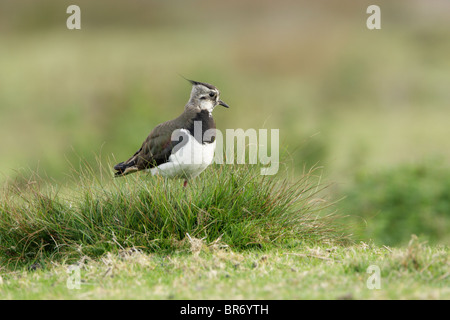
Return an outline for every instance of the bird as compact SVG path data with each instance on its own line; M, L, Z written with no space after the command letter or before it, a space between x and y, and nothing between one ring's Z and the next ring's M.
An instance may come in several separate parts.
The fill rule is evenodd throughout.
M114 177L121 177L131 173L144 170L148 171L153 175L160 175L167 178L183 178L185 188L189 180L197 176L207 168L213 161L216 144L216 125L212 115L214 108L219 105L229 109L229 105L220 99L220 91L213 85L203 82L186 79L192 86L190 97L184 108L184 112L176 118L157 125L150 133L141 146L129 159L114 166L115 172Z

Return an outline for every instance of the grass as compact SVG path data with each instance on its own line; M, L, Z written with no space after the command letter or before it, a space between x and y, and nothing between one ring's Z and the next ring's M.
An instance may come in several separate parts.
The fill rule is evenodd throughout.
M300 180L260 176L258 167L250 166L216 166L209 169L183 189L181 181L160 179L139 174L113 180L108 169L100 168L104 175L96 176L93 168L84 165L82 170L74 171L77 186L57 191L36 178L25 183L8 186L3 195L0 210L1 263L0 276L0 294L3 299L444 299L450 298L448 247L427 245L413 235L407 247L393 248L364 243L353 244L342 227L331 203L322 199L326 186L320 184L317 169L306 172ZM381 289L371 289L366 285L370 275L367 268L374 265L380 268Z
M84 256L95 258L128 247L133 247L149 252L170 252L183 248L190 237L203 239L208 243L221 242L233 249L240 250L256 248L269 248L293 243L342 242L348 238L336 219L337 214L325 211L330 204L322 195L325 187L319 184L319 178L314 170L307 172L298 180L284 179L259 175L258 167L252 166L212 166L184 190L180 181L148 176L144 173L132 175L123 179L112 179L110 169L86 167L74 172L75 187L57 190L48 187L36 177L25 184L7 187L0 205L0 257L2 264L14 268L18 266L43 263L47 260L58 261L77 261ZM103 172L103 176L97 177L93 171Z
M208 245L204 240L192 238L189 244L190 249L165 255L156 253L149 254L135 248L124 248L115 253L107 253L99 259L83 258L75 266L62 262L50 264L36 269L2 273L0 277L0 292L3 299L446 299L450 298L448 259L449 250L445 247L430 247L413 237L408 246L402 249L375 246L363 243L349 246L322 245L297 247L292 249L249 250L237 251L222 247L216 243ZM368 289L367 282L371 274L366 271L371 264L380 267L380 289ZM74 288L74 266L80 271L80 289Z
M379 245L385 245L394 246L407 244L411 234L415 234L432 244L448 244L450 239L448 232L450 228L450 172L446 163L436 160L414 164L406 164L388 169L380 169L375 172L361 172L356 176L352 186L343 192L348 196L341 204L341 210L350 213L349 217L352 223L355 236L364 241L371 239Z

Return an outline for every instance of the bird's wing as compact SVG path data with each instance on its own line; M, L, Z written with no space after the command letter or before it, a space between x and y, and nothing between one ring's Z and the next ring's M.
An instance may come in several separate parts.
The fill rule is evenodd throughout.
M174 147L182 140L172 140L172 134L177 128L174 121L169 121L155 127L142 145L140 151L137 155L137 165L140 170L150 168L166 162L170 156Z
M172 133L178 129L174 119L161 124L155 127L143 143L140 149L130 158L126 161L125 161L118 164L113 168L118 171L114 174L117 176L122 176L134 172L154 167L159 165L168 161L173 149L176 147L178 148L182 145L187 142L187 138L182 135L173 136L177 138L177 139L172 140Z

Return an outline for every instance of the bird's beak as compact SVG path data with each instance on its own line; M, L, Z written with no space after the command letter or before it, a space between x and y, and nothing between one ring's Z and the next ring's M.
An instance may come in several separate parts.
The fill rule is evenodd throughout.
M226 103L221 100L219 100L218 103L218 105L225 106L223 107L229 108L229 107Z

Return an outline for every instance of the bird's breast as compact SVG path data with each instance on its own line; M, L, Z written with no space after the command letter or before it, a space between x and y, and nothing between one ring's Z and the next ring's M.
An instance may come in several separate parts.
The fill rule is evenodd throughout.
M188 123L186 130L189 131L190 135L194 137L199 143L204 144L209 144L215 142L216 133L215 132L216 127L215 122L210 112L206 110L201 110L200 112L196 113L194 117L192 117Z
M167 162L151 169L152 174L159 174L171 178L183 178L187 179L192 178L198 175L208 167L213 162L216 142L201 144L192 136L191 136L187 130L182 129L181 132L184 133L183 139L186 139L180 148L174 148Z
M216 143L215 141L208 143L201 143L185 129L180 130L183 135L183 141L179 148L174 148L170 161L187 164L200 165L204 164L208 165L212 162L214 155Z

